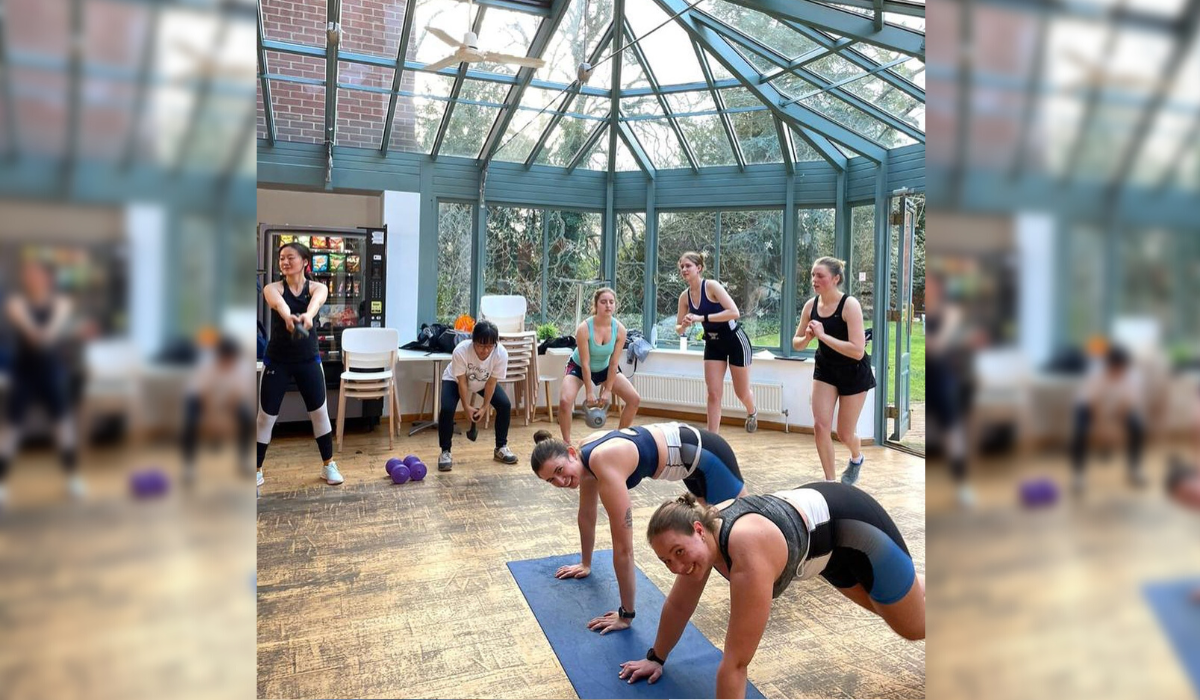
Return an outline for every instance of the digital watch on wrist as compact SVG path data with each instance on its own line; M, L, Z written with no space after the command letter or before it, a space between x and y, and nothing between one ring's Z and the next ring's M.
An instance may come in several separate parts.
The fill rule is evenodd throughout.
M624 619L634 619L636 615L635 611L627 611L621 605L618 609L619 618Z
M653 661L661 665L665 665L665 659L659 657L655 652L654 648L652 646L648 651L646 655L646 659Z

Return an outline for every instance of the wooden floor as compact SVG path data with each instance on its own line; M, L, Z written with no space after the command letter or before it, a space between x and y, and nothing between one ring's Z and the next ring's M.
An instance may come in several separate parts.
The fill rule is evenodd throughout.
M1017 484L1022 479L1043 475L1068 484L1069 472L1066 458L1051 455L975 464L971 473L979 504L970 512L957 510L951 481L944 467L930 463L929 522L931 563L928 578L932 592L927 629L933 650L929 663L930 697L1054 699L1063 698L1195 698L1200 689L1192 688L1141 591L1146 583L1200 576L1200 518L1167 502L1162 489L1166 452L1158 448L1144 461L1153 486L1139 492L1126 485L1124 459L1094 460L1089 469L1089 491L1083 499L1066 498L1053 508L1029 511L1017 507Z
M577 697L505 564L509 561L578 552L577 492L555 489L536 479L527 464L534 431L544 423L512 427L510 445L522 462L512 466L492 462L493 432L481 432L477 444L455 436L455 468L449 475L436 472L437 438L434 429L398 441L393 454L416 453L432 468L424 482L393 486L383 470L388 451L386 433L348 435L338 461L347 482L332 488L320 480L320 463L312 438L278 438L268 453L258 519L258 696L271 698L418 697ZM925 642L909 643L819 579L796 584L774 603L771 620L748 676L767 697L925 698ZM763 431L752 435L726 426L721 432L735 449L750 492L759 494L796 486L821 477L812 436ZM925 565L924 461L895 451L871 446L859 485L877 498L894 517L922 573ZM728 612L728 583L713 575L693 622L718 647L723 646ZM679 484L646 481L631 493L636 531L642 533L652 512L664 500L679 494ZM640 535L635 538L635 562L660 590L668 591L672 578ZM607 520L601 514L596 549L610 548ZM839 462L848 455L839 444Z
M203 453L198 464L199 481L191 492L180 491L178 447L171 446L132 453L121 449L97 450L81 466L88 490L83 502L68 500L56 456L49 450L22 453L15 462L9 485L12 500L0 519L0 698L67 699L246 698L253 689L254 557L252 518L254 504L250 477L234 475L232 454ZM129 497L127 479L131 469L158 464L171 476L172 489L164 498L138 502Z

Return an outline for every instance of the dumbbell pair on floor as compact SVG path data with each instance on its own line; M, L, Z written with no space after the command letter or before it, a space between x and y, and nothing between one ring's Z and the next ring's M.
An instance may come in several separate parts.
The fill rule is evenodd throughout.
M403 458L392 458L387 461L385 467L388 474L396 484L403 484L410 480L421 481L427 475L427 466L415 455L410 454Z

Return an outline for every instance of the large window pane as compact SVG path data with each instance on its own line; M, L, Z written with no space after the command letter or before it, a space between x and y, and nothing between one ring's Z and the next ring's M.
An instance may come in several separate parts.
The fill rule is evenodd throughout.
M677 346L675 324L679 296L686 287L678 272L678 261L681 254L689 250L701 252L710 265L705 268L705 276L712 277L716 272L712 265L716 248L716 214L712 212L666 212L658 214L658 243L656 277L656 322L659 344L665 347Z
M437 322L451 324L458 315L470 312L470 293L472 262L471 245L472 205L464 203L442 202L439 207L438 236L438 267Z
M781 346L781 302L783 287L782 247L783 241L783 211L727 211L721 213L720 256L720 279L741 313L740 321L753 345L776 348Z
M548 242L550 267L547 271L547 283L546 320L556 324L562 333L570 333L574 329L578 284L570 280L597 280L601 274L601 229L602 217L600 213L588 212L550 211L545 213L549 222ZM587 316L591 308L591 293L597 288L592 286L585 288L581 312L582 318Z
M796 226L797 244L796 275L796 315L787 331L792 333L798 324L805 303L813 297L811 281L811 270L816 259L826 255L833 255L835 251L835 210L830 208L822 209L802 209L797 210ZM816 346L810 345L809 350Z
M486 225L486 240L487 262L484 268L484 294L519 295L524 296L527 302L526 318L529 323L536 323L542 316L542 210L506 207L489 207Z
M876 276L875 271L876 254L875 245L875 205L864 205L851 208L851 239L852 253L847 288L859 301L862 308L865 328L872 328L875 303ZM867 353L872 352L873 340L866 344Z
M642 312L644 304L645 262L646 244L645 235L645 215L641 213L624 213L617 216L617 272L615 284L617 295L617 318L629 329L642 329L643 325Z

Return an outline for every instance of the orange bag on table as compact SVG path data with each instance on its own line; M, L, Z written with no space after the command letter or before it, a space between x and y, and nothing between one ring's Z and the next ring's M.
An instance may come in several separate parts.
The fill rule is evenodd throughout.
M454 329L457 331L463 331L469 333L473 331L475 324L475 320L470 315L462 314L454 321Z

